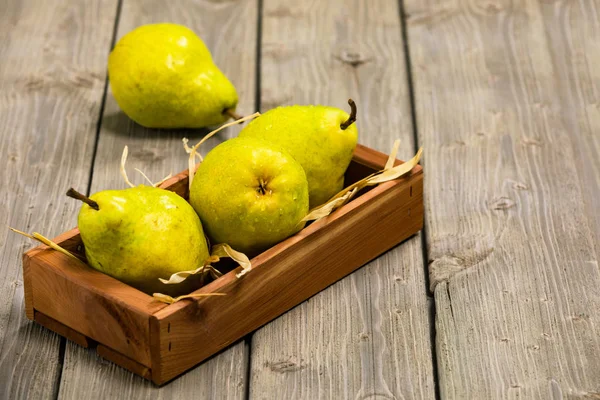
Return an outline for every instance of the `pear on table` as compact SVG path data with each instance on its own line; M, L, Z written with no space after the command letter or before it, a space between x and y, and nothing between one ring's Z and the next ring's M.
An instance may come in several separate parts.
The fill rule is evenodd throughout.
M202 266L209 257L208 247L200 220L188 202L174 192L148 186L140 185L136 187L120 190L107 190L96 193L89 198L71 189L66 194L84 202L78 215L78 224L88 263L91 267L149 294L156 292L168 294L172 296L189 293L199 287L198 276L176 285L166 285L160 282L158 278L167 278L176 272L195 269Z
M324 106L302 105L279 107L268 111L253 121L240 132L240 137L249 137L262 139L286 150L296 159L305 170L309 187L310 207L313 208L326 202L343 188L345 172L349 165L357 142L358 134L355 123L356 117L356 107L354 101L348 100L352 110L350 115L338 108Z
M200 217L209 237L213 243L227 243L233 248L251 257L256 255L300 230L305 224L301 222L308 212L308 184L305 173L299 163L286 151L276 146L256 138L235 138L222 143L209 152L196 171L190 190L190 202Z
M232 117L238 119L235 113L238 97L234 86L213 62L210 52L200 38L191 30L181 25L166 23L145 25L138 27L121 38L109 56L108 67L109 79L113 95L122 110L132 119L143 126L153 128L196 128L220 124Z

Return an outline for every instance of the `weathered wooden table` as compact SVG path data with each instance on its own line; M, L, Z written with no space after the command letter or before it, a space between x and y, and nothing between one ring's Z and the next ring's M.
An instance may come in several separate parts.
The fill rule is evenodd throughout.
M163 388L159 388L26 320L24 312L20 254L34 244L2 228L0 237L0 398L144 398L445 398L600 399L600 157L600 5L599 1L459 0L386 0L320 1L266 0L227 1L155 0L0 0L0 223L53 236L75 225L78 205L63 195L70 185L87 192L124 187L117 169L123 145L130 145L130 168L139 167L155 179L187 167L180 138L199 139L205 131L157 131L140 128L120 112L106 84L107 55L115 40L140 24L168 21L185 24L200 34L240 93L240 113L247 114L285 104L321 103L343 107L350 96L359 104L360 143L387 152L396 137L404 140L400 157L410 157L417 146L424 146L426 230ZM208 148L236 134L239 127L211 140Z

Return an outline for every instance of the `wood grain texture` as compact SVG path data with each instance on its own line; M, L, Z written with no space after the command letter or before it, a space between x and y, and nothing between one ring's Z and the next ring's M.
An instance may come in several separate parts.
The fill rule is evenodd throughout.
M426 225L431 281L435 291L438 368L442 398L472 399L513 398L594 398L600 396L600 276L597 249L592 233L597 214L592 197L598 187L584 188L581 183L594 184L598 169L591 161L597 149L597 106L598 80L593 80L587 67L599 58L597 44L587 46L588 54L581 51L583 31L598 35L598 11L590 2L494 1L487 2L407 0L406 7L420 141L425 144L426 194ZM588 95L571 104L569 98L576 93Z
M420 237L415 237L315 296L255 333L252 338L250 398L361 398L380 396L403 398L433 398L434 394L428 306ZM387 154L395 138L403 140L399 158L411 157L414 149L398 2L389 0L365 1L299 1L264 0L261 72L261 110L265 111L278 105L301 104L324 104L345 108L350 96L358 105L359 142Z
M254 112L256 35L258 4L256 0L215 1L203 0L194 1L180 0L166 2L155 0L134 1L123 0L117 36L119 38L139 25L166 21L186 25L199 34L211 51L215 62L236 86L240 99L238 113L247 114ZM93 351L85 352L68 344L61 386L60 397L67 398L157 398L184 398L192 396L219 398L240 398L244 396L247 359L247 346L241 343L198 367L175 382L155 391L151 384L118 367L95 368L99 359ZM127 168L130 179L137 184L144 181L134 170L137 166L156 182L171 172L175 173L187 168L187 156L182 148L181 138L185 136L194 142L206 134L207 130L154 130L142 128L131 121L122 113L109 90L103 117L92 181L92 193L104 189L124 188L125 184L119 174L119 160L124 146L129 145L129 157ZM217 143L231 136L238 128L225 131L210 140L203 149L204 154ZM90 391L90 382L93 387L100 390Z
M153 314L151 322L151 337L161 339L153 345L152 380L159 384L172 378L219 350L241 338L337 281L419 231L423 225L422 170L418 165L411 173L402 179L382 184L363 194L325 218L310 225L298 233L252 259L252 270L239 280L235 274L241 272L240 267L197 291L197 293L222 293L227 295L201 298L197 301L186 301L171 305ZM377 165L375 171L383 169L387 158L384 154L363 148L358 152L367 156L366 160L354 158L353 163ZM201 342L204 346L194 346Z
M23 277L24 305L26 317L30 320L34 320L33 295L32 272L30 262L30 258L25 253L22 258L22 271Z
M50 331L27 321L24 306L21 260L22 252L35 244L5 228L10 226L27 231L37 230L50 237L73 226L77 206L63 195L71 183L87 187L97 123L105 79L105 62L110 43L116 8L116 0L67 1L57 0L43 2L26 0L4 0L0 6L0 162L0 228L0 398L52 398L57 393L59 368L59 337Z
M110 348L103 345L98 345L96 349L99 356L112 362L138 375L147 380L151 380L151 371L148 367L137 362Z
M31 258L30 267L35 270L32 274L31 281L33 288L33 303L34 309L80 333L112 348L116 351L150 368L150 343L149 316L167 305L156 301L150 296L107 275L90 268L82 262L52 250L38 252Z
M39 324L52 331L81 346L85 348L89 347L91 342L88 337L78 332L38 311L36 311L34 315L34 320Z
M600 70L594 66L600 59L600 5L588 1L579 3L559 2L541 2L541 9L545 33L550 44L548 48L556 77L557 89L561 110L566 110L563 116L564 126L573 145L578 176L584 197L586 215L595 234L596 252L600 252L600 177Z
M63 373L69 377L69 382L62 382L59 398L70 399L78 399L80 394L84 392L83 385L87 388L87 395L98 398L144 400L150 398L156 398L167 400L175 400L191 398L204 399L230 399L243 398L245 387L245 375L246 365L242 362L214 362L218 358L225 357L232 360L243 360L248 355L243 343L239 346L234 346L226 352L216 356L199 367L160 388L143 378L125 370L119 366L98 356L94 351L83 348L68 342L67 346Z

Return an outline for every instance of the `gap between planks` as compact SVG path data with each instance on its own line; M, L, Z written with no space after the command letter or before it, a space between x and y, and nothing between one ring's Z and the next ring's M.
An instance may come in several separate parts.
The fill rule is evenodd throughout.
M439 382L438 359L436 341L436 311L435 298L430 288L430 279L428 271L429 267L429 256L427 248L428 239L425 222L421 231L421 242L423 265L425 277L425 287L429 304L430 338L433 372L435 396L436 400L440 400L441 396ZM416 114L415 92L414 88L413 69L410 52L410 43L407 26L406 9L405 11L404 0L398 0L399 16L401 23L401 30L404 47L404 58L407 78L408 90L410 105L410 112L414 145L414 150L417 151L421 145L418 134L419 127ZM428 216L424 208L423 214L424 222ZM423 160L420 164L424 165Z

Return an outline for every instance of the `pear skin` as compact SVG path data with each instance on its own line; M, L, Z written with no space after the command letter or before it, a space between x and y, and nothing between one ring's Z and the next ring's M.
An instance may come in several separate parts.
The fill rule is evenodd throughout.
M298 162L289 154L282 149L261 140L252 138L235 138L222 143L209 152L196 171L190 192L190 202L198 214L212 243L225 243L251 257L256 255L300 230L305 225L301 221L308 213L308 185L304 171Z
M268 111L253 121L240 132L240 137L250 137L262 139L278 146L288 151L302 166L305 170L309 186L310 208L323 204L343 188L345 171L348 167L357 143L358 133L353 119L343 110L334 107L306 105L308 106L297 105L276 108ZM353 114L355 117L355 109L353 104Z
M131 119L143 126L151 128L197 128L220 124L226 121L237 105L238 97L234 86L213 62L210 52L200 38L191 30L183 26L175 24L164 23L140 26L127 34L119 40L109 57L108 66L109 79L112 93L120 107Z
M172 274L180 271L195 269L203 265L210 255L200 219L187 201L175 193L167 190L140 185L136 187L122 190L106 190L94 194L82 205L78 218L78 224L88 263L93 268L149 294L157 292L174 296L189 293L199 287L199 282L194 278L175 285L166 285L160 282L158 278L168 279Z

